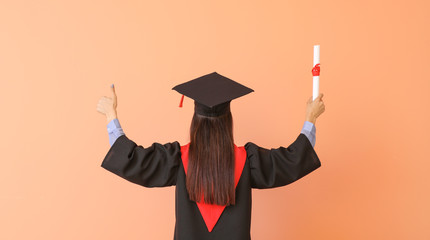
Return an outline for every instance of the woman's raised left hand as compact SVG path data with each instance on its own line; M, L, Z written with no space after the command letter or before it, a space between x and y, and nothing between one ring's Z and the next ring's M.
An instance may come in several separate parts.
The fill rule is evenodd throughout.
M117 118L117 110L116 112L117 104L117 98L114 85L112 84L111 86L110 95L109 97L105 96L102 96L99 100L98 104L97 105L97 111L103 114L107 117L107 121L108 123L112 120L116 118Z

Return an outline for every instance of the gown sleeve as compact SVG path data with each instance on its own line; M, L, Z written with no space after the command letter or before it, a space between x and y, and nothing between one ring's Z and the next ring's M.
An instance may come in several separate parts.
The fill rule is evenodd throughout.
M302 133L301 133L293 143L286 148L282 146L276 149L273 148L269 150L258 146L251 142L246 143L245 147L250 165L251 179L251 187L260 189L273 188L287 185L303 177L321 166L321 163L317 155L308 138Z
M180 145L177 141L165 144L153 143L150 147L145 148L131 140L125 135L121 135L116 140L111 147L100 166L105 169L133 183L146 187L162 187L176 185L177 174L181 159Z

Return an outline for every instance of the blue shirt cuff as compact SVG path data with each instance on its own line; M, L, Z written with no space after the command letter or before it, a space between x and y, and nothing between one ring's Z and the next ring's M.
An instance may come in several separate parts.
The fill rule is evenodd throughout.
M316 129L314 124L308 121L305 121L304 125L303 126L303 130L305 130L311 132L313 131L314 133Z
M125 134L117 118L116 118L112 120L107 124L107 129L109 137L109 142L112 147L113 144L120 136Z
M107 129L108 133L112 133L113 131L121 128L121 126L117 118L116 118L112 120L107 124Z
M308 138L310 142L313 147L315 146L316 138L316 129L314 124L308 121L305 121L301 132L302 133Z

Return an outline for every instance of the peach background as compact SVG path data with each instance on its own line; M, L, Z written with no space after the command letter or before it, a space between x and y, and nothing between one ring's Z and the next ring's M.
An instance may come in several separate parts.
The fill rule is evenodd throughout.
M430 79L427 68L430 53L429 2L424 0L396 1L353 1L75 1L0 1L0 14L1 148L0 239L172 239L174 227L174 188L149 189L130 183L103 169L99 165L109 149L105 117L95 110L99 97L109 94L110 83L115 83L118 99L118 116L126 134L139 145L148 146L153 142L179 141L182 145L187 143L193 103L186 97L183 109L177 108L181 96L171 89L174 85L211 72L216 71L252 88L256 91L232 103L236 144L243 145L249 140L267 148L289 145L299 134L305 115L305 103L312 93L312 54L314 44L321 44L321 92L325 94L326 112L317 120L317 138L315 148L322 162L322 167L300 180L283 188L253 191L252 238L258 239L430 239L429 136Z

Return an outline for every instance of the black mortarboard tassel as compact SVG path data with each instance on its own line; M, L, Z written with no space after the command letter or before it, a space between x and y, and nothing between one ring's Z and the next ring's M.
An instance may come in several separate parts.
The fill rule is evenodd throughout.
M178 85L172 88L182 94L195 100L195 112L203 116L214 117L220 116L230 111L230 104L231 100L238 98L254 91L251 89L215 72L208 74L189 81ZM182 95L180 106L182 108L183 97Z

